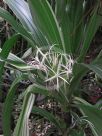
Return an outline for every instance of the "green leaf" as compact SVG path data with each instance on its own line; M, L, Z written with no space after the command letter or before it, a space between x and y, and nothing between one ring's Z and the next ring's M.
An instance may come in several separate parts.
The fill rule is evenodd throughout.
M31 87L30 85L26 91L26 94L25 95L23 104L21 114L20 112L20 116L17 122L16 129L15 127L13 135L16 136L29 136L29 124L28 126L29 121L29 117L34 103L35 98L36 97L32 94L27 95L27 92L29 92L31 88L29 87Z
M38 69L33 66L28 65L27 63L18 60L9 60L8 58L7 60L4 60L6 62L7 66L8 66L15 69L17 69L19 70L22 71L22 72L25 71L26 73L27 71L33 71L33 72L35 71L38 70L38 71L41 71L39 68ZM2 59L3 60L3 59Z
M1 63L0 68L0 73L2 77L2 74L4 66L4 64L6 68L7 67L17 69L21 71L26 71L24 72L29 71L33 71L33 73L37 71L37 73L40 69L38 67L38 69L34 67L29 65L22 60L22 59L11 53L10 52L15 43L19 37L19 33L18 35L15 35L5 42L4 47L3 45L3 49L0 48L0 59ZM6 62L6 66L5 64Z
M84 58L90 46L90 44L93 38L99 27L101 23L101 19L102 20L100 16L100 15L97 14L98 6L99 8L98 2L95 6L95 8L93 10L92 15L89 20L88 24L86 24L86 27L84 37L83 46L82 44L80 55L78 60L79 62L83 61Z
M102 78L102 59L97 59L99 60L92 62L94 63L88 64L86 64L82 63L82 65L95 72L96 75L97 73L97 75L101 80Z
M11 50L20 36L19 34L12 36L11 38L7 40L3 46L2 50L0 54L0 58L1 57L5 59L7 58Z
M9 55L7 59L7 60L16 61L23 63L25 63L22 59L12 53L9 53Z
M24 135L25 136L29 136L28 128L27 124L27 120L30 114L32 107L32 105L34 101L34 97L33 95L31 99L29 103L29 100L32 94L34 94L39 93L43 95L48 96L50 97L51 95L50 93L45 87L39 86L35 84L32 84L34 85L30 85L26 90L25 93L24 100L21 113L17 122L17 123L16 127L14 131L14 136L20 136ZM38 115L38 113L42 116L43 116L49 120L50 121L54 123L56 127L62 131L63 131L64 127L66 127L64 121L62 126L61 127L60 120L58 122L58 118L56 118L50 113L42 109L35 107L34 107L32 112L37 113ZM27 129L27 133L25 133L26 131Z
M6 58L8 59L3 59L3 57L0 57L1 60L0 61L3 63L7 62L5 63L8 64L10 64L12 68L13 65L14 68L18 68L20 70L24 69L23 68L27 70L27 68L30 68L32 66L28 66L23 60L12 53L9 53L8 57ZM0 52L1 54L2 50L0 47ZM7 65L4 66L6 67ZM34 69L34 68L33 67L33 69Z
M18 84L21 80L21 77L19 77L16 79L15 80L12 84L9 90L4 104L3 111L3 132L4 136L11 136L11 118L13 106L15 92L17 88Z
M17 125L15 129L14 134L16 136L24 136L22 135L21 134L23 130L22 130L23 128L22 127L25 122L23 121L25 121L27 116L26 117L28 102L31 95L32 94L34 94L38 93L36 94L41 94L45 96L48 96L52 98L53 97L54 99L54 96L52 96L50 91L46 89L46 88L39 85L34 84L32 85L31 85L26 89L25 94L24 100L21 113L19 118L17 122ZM61 120L57 121L59 120L57 119L50 113L42 109L40 109L36 107L34 107L32 112L38 113L39 114L43 116L49 120L49 121L53 122L54 125L55 123L56 128L57 126L59 130L63 131L63 128L67 126L65 125L63 121L63 123L62 127L60 123Z
M19 23L18 23L16 19L15 21L15 18L7 11L0 7L0 16L3 18L12 26L15 31L19 33L26 39L30 42L32 46L34 46L34 42L33 44L34 40L33 41L32 37L30 33L27 32L29 31L26 31L24 27Z
M97 136L101 136L102 134L102 127L101 129L102 123L102 110L100 110L97 108L93 106L83 105L84 104L79 104L78 107L80 107L85 116L87 116L87 120L91 122L93 124L93 128L91 129L94 129L96 131L97 135Z
M36 94L40 94L46 96L44 97L49 97L50 99L54 99L53 98L58 102L64 107L66 102L67 105L68 101L67 102L66 98L63 93L62 91L57 92L53 92L44 86L39 85L41 84L36 85L38 84L31 85L33 86L32 89L33 87L32 92L32 93Z
M25 125L27 124L27 118L29 117L32 108L32 105L34 103L34 96L32 96L32 94L39 93L45 95L45 96L48 96L49 94L49 92L45 88L38 86L34 84L34 85L31 85L26 89L26 91L25 91L24 101L23 102L22 110L20 114L19 119L18 118L17 124L15 130L14 130L14 134L15 136L29 136L29 135L27 135L24 133L24 131L26 132L26 128L23 129L24 126L24 123ZM29 106L30 106L30 109L28 110ZM30 100L30 97L31 97L31 100ZM30 103L29 100L30 100ZM32 100L32 102L31 101ZM23 131L23 130L25 130ZM31 105L31 106L30 105ZM26 123L26 124L25 123ZM25 134L25 135L24 135Z
M75 54L79 48L82 37L82 33L84 29L83 28L83 0L67 0L69 1L61 0L56 0L56 15L60 26L63 34L64 44L65 42L65 48L67 53L73 53L75 56L74 52Z
M36 44L39 46L43 46L48 45L48 43L45 37L45 35L43 35L43 34L39 29L39 27L36 27L36 26L33 22L31 14L29 8L28 3L23 0L12 0L8 1L10 0L5 0L5 1L7 4L11 9L20 21L28 33L29 32L31 34L31 38L33 38L33 40L35 43Z
M68 89L67 94L68 99L70 99L72 96L74 94L78 96L80 93L78 90L79 90L80 83L83 77L88 71L89 69L86 67L80 64L76 63L75 63L73 67L73 77Z
M19 17L19 19L22 23L23 27L24 26L27 31L32 32L33 30L34 25L33 22L29 8L28 4L26 4L28 3L23 0L19 1L21 0L9 0L11 1L7 0L4 0L6 3L11 9L17 17L18 19Z
M60 29L57 22L56 18L48 2L46 1L48 0L42 0L44 1L38 0L28 0L29 4L29 5L33 19L35 25L42 31L44 35L47 39L49 44L55 45L60 48L63 49L63 41L61 37L61 34Z
M60 124L59 120L57 119L59 118L54 117L54 115L53 114L48 112L48 111L41 108L37 107L34 106L32 110L32 113L36 114L35 113L40 115L47 119L52 123L60 130L61 130L66 126L64 122L62 123L64 124Z
M15 35L13 36L9 39L7 40L3 46L2 51L0 53L0 59L3 59L1 58L6 59L7 59L8 56L11 50L15 44L17 40L19 37L19 35ZM2 75L4 68L5 62L1 62L0 69L0 80L1 82Z

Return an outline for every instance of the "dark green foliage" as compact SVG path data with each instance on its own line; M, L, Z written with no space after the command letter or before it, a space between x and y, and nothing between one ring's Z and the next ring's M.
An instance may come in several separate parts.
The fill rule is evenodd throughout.
M4 115L3 118L4 124L3 128L4 132L4 136L11 135L10 128L10 118L11 114L14 95L16 86L21 79L26 75L27 79L31 80L32 85L31 85L25 90L24 100L21 113L17 122L17 124L14 130L14 136L29 136L28 125L27 126L28 121L31 111L39 114L43 116L53 123L64 136L73 135L81 136L85 135L84 129L88 124L92 130L92 131L95 136L101 136L102 132L101 128L102 124L101 119L101 110L95 106L93 106L80 97L80 93L79 89L80 83L83 77L87 72L91 70L95 72L96 75L102 79L102 53L94 61L89 64L85 64L84 61L85 57L90 46L91 42L101 23L102 18L97 12L100 7L100 1L98 0L90 4L88 3L92 1L86 1L86 5L84 0L56 0L53 5L53 1L48 2L47 0L29 0L26 2L23 0L4 0L7 4L14 13L19 20L18 22L7 10L0 8L0 16L10 23L14 30L25 38L28 42L30 47L32 47L33 51L29 50L25 54L29 56L29 52L33 56L34 62L33 60L34 65L25 62L21 59L17 57L10 53L11 48L16 41L15 36L7 41L8 45L6 46L9 48L2 48L1 55L3 61L2 70L3 72L3 68L9 65L9 70L13 69L14 73L16 73L19 78L15 79L8 93L4 106ZM62 118L55 117L50 113L44 110L37 107L33 107L34 102L36 93L41 94L51 99L54 98L61 106L62 112L68 114L70 118L71 122L66 123ZM79 133L76 129L77 121L80 124ZM4 61L8 65L4 65ZM75 120L72 119L74 115ZM83 128L83 121L85 125ZM72 125L74 120L74 126ZM53 9L51 6L52 3ZM14 59L11 57L14 56ZM0 79L2 75L1 73ZM9 114L5 114L6 112ZM98 116L94 115L97 114Z

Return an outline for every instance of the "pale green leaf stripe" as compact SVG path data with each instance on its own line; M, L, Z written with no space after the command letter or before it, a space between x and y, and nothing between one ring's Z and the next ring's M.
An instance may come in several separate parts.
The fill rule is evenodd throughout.
M83 0L71 0L67 1L63 0L56 0L56 15L60 26L63 34L64 44L65 42L65 48L67 53L72 53L74 56L78 49L79 52L79 48L82 37L83 29L84 31L83 20L83 15L84 17L83 10L84 10L83 7ZM71 10L68 10L69 9Z
M102 61L101 60L96 62L92 64L87 65L89 64L83 64L82 62L82 66L83 65L89 69L93 71L97 74L98 77L102 79Z
M13 106L15 92L17 88L19 82L22 80L21 77L16 78L15 80L12 84L9 90L4 104L3 111L3 132L4 136L11 136L11 117Z
M16 129L15 127L14 134L12 135L17 136L29 136L29 129L28 122L29 118L32 108L35 98L36 97L32 94L29 94L30 90L31 92L32 87L30 86L29 86L26 91L23 104L21 113L19 118L17 122Z
M96 108L93 106L86 105L82 104L78 104L78 108L79 106L83 112L86 117L87 115L87 118L86 119L92 123L91 127L93 127L90 129L94 129L94 133L96 130L97 136L102 136L102 119L101 121L102 117L102 110L100 110L97 108Z
M49 96L50 95L49 91L45 88L34 84L35 85L31 85L26 89L25 93L24 100L21 113L18 120L16 127L14 131L14 136L23 136L22 133L22 129L24 128L22 128L24 124L26 117L27 119L27 113L26 115L27 111L27 108L30 96L31 96L31 94L39 93L45 95L45 96ZM51 116L50 112L49 115L48 113L49 117L47 116L45 117L49 118L50 122L51 120L56 126L57 124L57 127L61 130L62 127L61 126L57 120L57 119L54 118L52 114ZM40 109L34 108L35 110L33 111L37 112L38 109L38 112L39 112L39 109L41 111ZM42 114L45 115L46 114L46 110L45 112L44 110Z
M19 119L18 119L16 127L14 131L14 136L23 136L22 133L22 126L24 125L24 121L26 117L26 113L27 107L29 100L29 99L31 95L32 94L39 93L44 95L47 96L49 95L49 92L44 88L39 86L39 87L35 85L31 85L26 89L23 103L22 110L20 114Z
M13 35L10 39L7 40L3 46L2 50L0 54L0 57L3 57L5 60L7 58L11 50L20 36L19 34L15 34L17 35Z
M34 42L33 44L34 41L31 34L27 31L25 29L21 24L17 22L11 14L7 11L0 7L0 16L5 19L9 24L10 22L10 24L16 32L20 33L24 38L28 40L33 47L34 47Z
M37 43L37 46L41 46L41 45L43 46L48 45L47 41L45 37L46 36L42 34L44 33L40 31L38 27L36 27L36 26L33 22L29 7L28 3L23 0L5 0L5 1L17 17L20 21L26 30L27 31L30 33L31 33L31 36L34 40L36 45Z
M12 53L9 53L8 57L7 58L8 60L21 62L24 63L24 61L23 60ZM0 54L2 50L0 47Z

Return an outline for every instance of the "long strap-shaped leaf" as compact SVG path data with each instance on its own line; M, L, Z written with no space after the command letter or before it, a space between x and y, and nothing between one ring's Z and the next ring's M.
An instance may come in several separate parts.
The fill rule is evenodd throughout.
M18 61L24 63L24 61L23 60L12 53L9 53L8 58L8 60L14 61ZM0 54L2 50L0 47Z
M19 77L16 79L15 80L11 86L8 93L4 104L3 111L3 130L4 136L11 136L11 117L13 105L15 92L18 84L22 79Z
M6 44L4 44L2 49L0 49L0 64L1 62L0 69L0 83L2 80L1 81L2 77L3 71L5 64L5 63L9 64L15 68L21 70L21 71L25 71L32 70L33 69L34 71L34 67L28 66L23 60L16 56L11 53L10 52L18 39L20 36L21 35L17 34L13 36L4 43Z
M102 79L102 59L99 59L90 64L86 64L82 63L82 65L95 72L100 79Z
M17 136L29 136L29 131L28 120L32 109L33 103L34 105L35 96L32 94L28 94L28 92L30 92L32 88L31 89L31 85L26 91L26 93L23 104L21 113L19 118L17 122L16 129L15 127L14 134L12 135Z
M22 133L22 128L24 124L25 119L27 114L27 110L29 99L31 95L31 94L40 93L45 95L49 95L49 92L48 94L47 90L44 89L36 86L34 85L32 85L28 87L25 93L24 101L23 104L21 113L19 119L18 119L16 127L14 131L14 136L23 136ZM24 131L26 131L25 129Z
M100 59L97 59L90 64L80 63L76 63L73 70L74 74L73 72L74 76L71 83L69 87L68 93L68 97L69 99L71 95L76 92L79 86L80 84L80 82L83 76L90 70L94 71L101 80L102 78L102 58L98 58ZM79 70L80 67L80 72Z
M32 18L30 12L28 5L24 0L9 0L11 1L7 0L4 0L7 4L12 10L14 13L19 19L22 23L25 28L26 30L27 28L27 30L32 32L33 30L33 26L34 26Z
M45 95L45 96L49 96L50 92L49 94L49 91L42 87L35 85L30 85L27 89L25 95L23 104L21 113L19 119L18 119L16 127L14 131L14 136L20 136L24 136L24 135L22 135L22 131L27 131L25 130L21 130L24 128L22 128L25 122L25 120L27 117L27 111L28 113L27 109L29 101L29 99L31 96L31 94L39 93ZM43 111L43 116L47 117L47 119L48 119L52 122L61 130L62 127L61 126L55 117L49 113L49 117L45 114L48 112ZM43 110L39 109L36 108L32 110L35 112L38 112ZM26 134L25 136L28 136Z
M36 72L36 70L40 70L36 68L25 63L23 60L12 53L8 53L8 50L10 52L9 48L10 49L11 49L13 45L10 45L9 41L13 41L11 39L15 37L12 37L12 38L7 41L6 41L5 45L3 49L3 51L0 47L0 54L1 52L0 57L0 63L1 61L0 70L0 78L2 76L3 68L4 68L4 64L6 63L5 67L17 69L21 71L29 71L33 70L34 73L34 69ZM5 47L6 46L7 44L7 47Z
M22 79L23 78L19 77L16 79L15 80L12 85L6 98L6 99L3 110L3 128L4 136L11 136L11 117L13 105L15 92L16 90L16 88L18 84ZM30 114L34 101L34 95L30 95L29 99L28 99L26 107L25 107L23 112L24 114L23 113L23 118L18 119L21 121L18 121L19 127L17 124L16 131L15 129L16 134L13 135L16 136L16 135L19 131L19 128L21 125L21 130L19 134L19 136L29 136L29 131L28 122L28 118Z
M92 16L91 16L89 21L86 27L85 32L83 44L81 48L80 56L79 57L78 61L81 62L82 62L90 46L90 44L95 34L101 23L102 19L100 15L99 16L97 12L98 10L98 6L100 5L96 4L95 8L94 8Z
M57 46L58 47L62 49L63 49L63 41L62 39L60 30L55 16L48 2L46 1L48 0L28 0L30 9L31 9L31 13L33 18L34 24L36 24L37 27L40 28L40 29L44 34L50 44L56 44Z
M29 8L28 3L23 0L5 0L5 1L7 4L11 9L20 21L26 30L31 33L31 35L33 38L35 42L38 46L43 46L48 45L47 41L45 37L41 31L39 29L33 22L31 14Z
M78 91L79 89L80 83L83 77L88 71L89 69L86 67L82 65L75 63L73 69L73 77L71 83L70 83L67 95L68 99L71 99L71 96L74 94L78 95Z
M83 112L81 112L85 114L83 115L87 116L86 120L90 121L92 123L89 123L90 126L93 132L94 136L101 136L102 134L102 127L101 129L102 125L102 110L100 110L97 108L93 106L86 105L82 104L78 104L78 108L79 106L80 108Z
M74 54L79 48L82 37L82 33L84 29L83 28L83 0L56 0L56 15L60 26L62 30L64 42L65 42L65 48L67 53L72 53Z
M42 116L45 118L46 118L57 127L57 128L61 130L63 127L65 129L66 126L64 122L62 122L62 126L59 122L57 117L57 120L52 113L48 112L48 111L38 107L34 106L32 110L32 113L41 115Z
M20 134L24 132L22 132L23 130L24 124L27 123L27 119L29 115L27 114L28 112L28 108L26 108L30 106L28 106L29 102L29 99L32 93L33 94L37 94L35 93L41 94L47 96L51 96L51 97L55 98L50 94L52 93L45 88L40 86L38 86L34 84L34 85L29 86L25 92L25 96L23 104L21 113L17 123L17 125L14 132L14 136L27 136L25 135ZM3 115L3 125L4 123L3 127L4 135L7 136L9 136L7 135L11 136L10 118L11 117L12 109L14 98L15 93L17 84L22 80L21 77L19 78L17 78L13 83L6 98L4 106ZM50 114L51 118L48 119L53 122L59 129L61 129L64 127L61 127L58 121L51 115ZM55 99L57 99L59 101L61 100L57 97L56 96ZM31 104L32 103L34 99L32 96L32 100ZM45 111L44 114L42 115L45 115ZM48 117L47 115L46 117ZM25 129L24 130L25 132Z
M0 53L0 59L3 59L1 58L6 59L7 59L8 56L12 48L15 44L19 36L20 35L15 35L13 36L5 42L5 43L1 52ZM0 67L0 83L1 81L3 70L5 63L6 62L1 62Z

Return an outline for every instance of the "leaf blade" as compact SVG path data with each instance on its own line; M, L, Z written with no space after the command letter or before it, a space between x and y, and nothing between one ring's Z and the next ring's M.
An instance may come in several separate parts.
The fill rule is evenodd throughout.
M39 1L34 0L30 0L28 1L29 3L30 8L34 23L36 24L44 34L50 44L54 45L54 44L60 48L63 49L63 44L59 28L59 26L58 26L56 18L50 6L47 1L47 0L42 1L38 0Z

